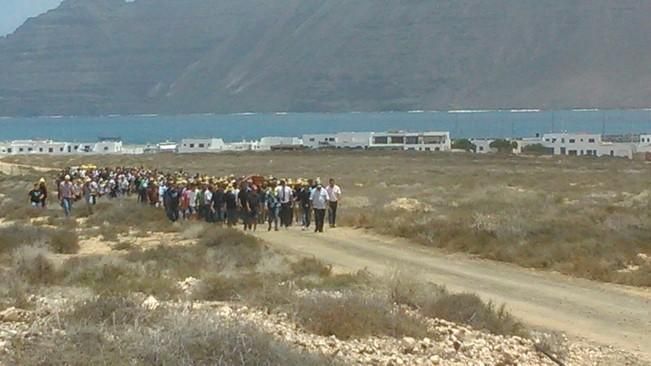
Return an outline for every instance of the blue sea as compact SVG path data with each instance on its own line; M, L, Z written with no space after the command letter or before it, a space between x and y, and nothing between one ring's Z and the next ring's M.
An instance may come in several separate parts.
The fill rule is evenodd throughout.
M176 141L188 137L217 137L229 141L257 139L266 136L300 136L304 134L317 133L402 130L407 131L450 131L454 138L487 137L532 137L539 133L556 132L587 132L617 135L651 132L651 109L638 110L579 110L557 111L521 110L503 111L425 111L370 113L287 113L264 114L246 113L226 115L203 114L199 115L167 116L148 115L132 116L72 117L57 116L29 118L0 117L0 141L23 139L50 139L68 141L94 141L99 137L121 137L125 143L134 144L154 143L166 140Z

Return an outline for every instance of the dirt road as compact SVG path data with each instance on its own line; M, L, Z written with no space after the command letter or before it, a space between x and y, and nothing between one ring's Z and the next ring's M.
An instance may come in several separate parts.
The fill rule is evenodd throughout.
M639 354L643 358L651 362L651 292L641 289L636 289L572 278L558 274L533 271L506 264L472 259L462 255L447 255L398 239L377 236L358 230L339 228L320 235L295 229L278 232L258 232L258 236L280 250L317 257L325 262L350 270L357 270L365 268L374 273L383 275L399 269L415 273L425 280L444 285L452 290L476 293L484 298L506 304L513 313L529 325L564 332L571 336L583 338L606 345L610 345Z

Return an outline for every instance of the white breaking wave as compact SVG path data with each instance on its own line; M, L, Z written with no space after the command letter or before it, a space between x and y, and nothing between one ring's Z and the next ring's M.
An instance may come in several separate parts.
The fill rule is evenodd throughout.
M458 114L465 113L484 113L499 112L496 110L451 110L447 112L450 113L460 113Z
M599 109L572 109L572 112L598 112L601 110Z
M411 110L406 113L423 113L426 111L422 110Z
M513 109L509 111L511 112L509 113L538 113L542 111L539 109Z

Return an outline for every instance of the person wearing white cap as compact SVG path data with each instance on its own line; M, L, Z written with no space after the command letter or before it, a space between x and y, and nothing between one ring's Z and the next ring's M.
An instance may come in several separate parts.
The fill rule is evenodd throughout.
M72 210L72 206L74 198L74 188L69 174L64 177L64 181L59 184L58 195L61 205L64 211L65 216L68 217L70 216Z

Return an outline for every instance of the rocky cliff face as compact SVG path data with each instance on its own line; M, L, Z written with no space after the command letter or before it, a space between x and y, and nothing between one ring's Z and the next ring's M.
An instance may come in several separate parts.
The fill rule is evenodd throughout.
M65 0L60 7L26 23L13 34L0 40L0 115L227 112L250 111L332 111L485 108L649 107L651 98L651 3L637 0L399 0L183 0Z

